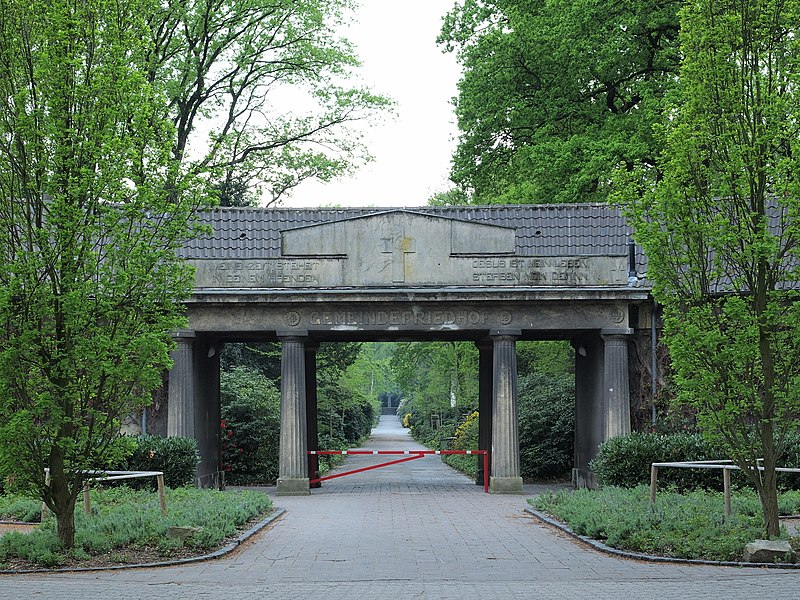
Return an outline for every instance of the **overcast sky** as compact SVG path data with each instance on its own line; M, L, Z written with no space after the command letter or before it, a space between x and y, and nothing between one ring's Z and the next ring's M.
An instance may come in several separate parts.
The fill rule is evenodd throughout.
M456 128L451 99L455 94L460 71L453 54L444 54L435 42L444 14L454 5L454 0L405 0L401 3L382 0L362 0L356 19L346 35L355 45L363 64L361 71L364 82L377 92L392 98L397 102L395 118L371 129L365 141L375 160L358 170L352 177L325 184L305 181L282 204L291 207L310 207L336 205L355 207L370 206L424 206L431 195L447 189L450 161L455 144Z

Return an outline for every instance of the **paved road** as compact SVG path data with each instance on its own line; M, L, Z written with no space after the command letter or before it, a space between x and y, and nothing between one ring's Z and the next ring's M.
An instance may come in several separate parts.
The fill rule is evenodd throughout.
M447 600L565 598L689 599L694 598L800 598L800 572L753 569L652 564L619 559L588 550L523 514L523 497L486 495L473 482L443 465L435 456L332 481L306 498L276 498L275 503L288 509L285 517L229 558L180 567L70 574L0 576L0 599L68 598L97 600L265 598L381 599L396 600L426 598ZM417 448L392 417L384 417L366 448L373 449ZM348 469L377 458L350 456ZM525 492L535 493L538 488L528 487Z

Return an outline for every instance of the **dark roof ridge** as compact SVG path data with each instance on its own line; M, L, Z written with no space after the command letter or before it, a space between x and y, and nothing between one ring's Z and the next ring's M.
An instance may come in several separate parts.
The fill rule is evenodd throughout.
M529 204L493 204L471 205L426 205L391 207L374 206L340 207L331 206L327 207L297 207L275 206L219 206L211 207L211 210L231 211L285 211L312 212L332 211L339 212L373 210L380 213L393 212L412 212L422 210L454 210L519 209L547 209L579 207L584 208L599 208L620 209L615 204L600 202L590 202L588 203L551 203Z

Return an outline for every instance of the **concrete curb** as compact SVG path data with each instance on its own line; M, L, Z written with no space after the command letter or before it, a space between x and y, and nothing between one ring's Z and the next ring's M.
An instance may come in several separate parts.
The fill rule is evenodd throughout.
M0 575L27 574L68 573L73 573L101 571L115 571L119 570L177 566L199 562L218 559L225 556L235 550L244 542L281 517L285 514L286 509L276 507L270 515L247 530L243 532L235 539L213 552L200 556L166 561L124 565L119 565L99 567L79 567L56 569L1 570Z
M726 561L716 561L697 559L687 559L649 555L624 551L608 546L594 539L579 534L575 532L565 524L531 507L525 507L525 511L538 520L551 527L555 528L601 552L622 558L659 563L700 565L707 566L748 567L793 570L800 570L800 564L786 563L757 563Z

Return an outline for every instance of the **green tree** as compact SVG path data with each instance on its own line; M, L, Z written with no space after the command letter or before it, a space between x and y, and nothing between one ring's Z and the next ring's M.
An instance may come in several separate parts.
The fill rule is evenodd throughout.
M41 498L56 516L59 537L65 548L74 546L74 504L90 471L116 463L125 448L119 436L119 418L146 405L169 365L170 331L185 324L178 302L191 290L192 273L174 253L191 233L196 198L202 198L201 189L189 189L171 157L172 126L159 117L165 101L147 81L147 1L133 0L122 3L106 0L0 0L0 227L0 470L14 485ZM44 467L49 467L49 486L45 482Z
M472 203L532 203L605 201L614 168L621 161L631 165L637 162L654 163L658 148L651 127L660 117L663 95L675 85L678 64L677 39L679 0L638 0L630 2L606 2L598 0L460 0L446 17L439 40L447 51L456 51L463 70L455 105L460 134L450 177ZM452 193L436 196L437 203L460 197Z
M346 84L358 62L351 45L337 34L352 9L352 0L200 0L189 2L182 0L151 1L149 47L149 81L155 85L163 84L169 101L167 115L176 128L172 153L195 173L207 173L215 182L221 201L226 204L250 204L254 196L267 196L272 204L305 179L329 180L369 157L359 139L346 125L365 119L389 105L387 100L366 90Z
M681 13L681 47L684 58L680 73L680 94L661 130L664 147L658 178L646 166L627 176L626 193L639 240L649 257L648 276L654 281L654 293L664 308L665 332L673 364L679 401L697 408L700 426L709 437L723 445L757 490L763 510L766 533L771 538L779 534L775 468L786 452L787 436L800 426L800 318L797 288L800 197L797 157L800 147L796 124L800 121L800 42L799 38L800 2L767 0L701 0L686 4Z

